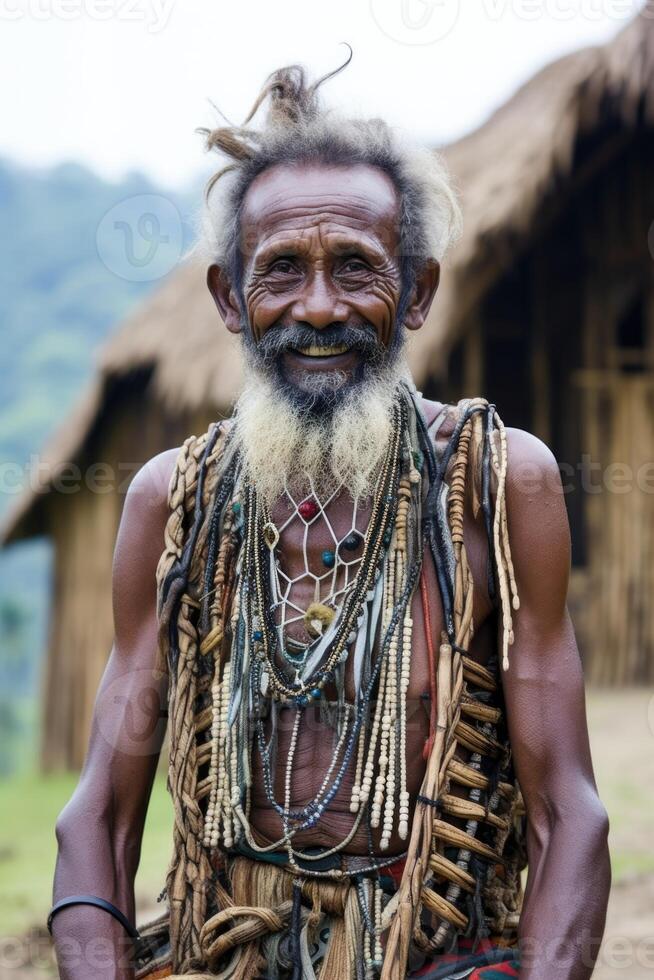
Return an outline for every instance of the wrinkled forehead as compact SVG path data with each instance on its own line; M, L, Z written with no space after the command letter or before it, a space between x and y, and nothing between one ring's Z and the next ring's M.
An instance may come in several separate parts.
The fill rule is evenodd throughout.
M399 195L390 177L379 168L364 164L330 166L315 164L284 164L272 167L255 178L245 196L241 218L241 246L245 255L252 255L264 243L278 237L291 242L297 236L298 245L317 229L331 234L321 236L322 241L329 240L338 248L347 247L348 237L354 245L364 238L375 243L390 255L397 255L400 235L400 206Z

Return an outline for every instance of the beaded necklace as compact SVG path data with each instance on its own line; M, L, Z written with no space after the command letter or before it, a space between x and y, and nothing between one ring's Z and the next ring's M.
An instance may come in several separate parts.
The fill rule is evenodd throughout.
M357 570L361 563L364 535L357 527L360 500L356 496L352 501L352 512L345 534L338 533L328 514L329 505L339 496L344 495L345 487L342 483L324 498L315 486L313 480L309 480L309 492L299 500L286 486L279 510L283 518L277 526L270 518L263 528L264 538L270 550L270 610L277 615L277 635L279 652L288 665L299 671L304 667L309 656L329 629L344 598L353 586ZM279 553L278 545L280 537L294 525L298 525L302 538L302 567L298 574L291 577L283 565L283 557ZM317 533L323 535L327 546L323 548L320 557L321 570L317 571L309 557L308 548L309 536ZM293 589L303 585L313 590L313 600L303 609L293 598ZM289 634L289 627L302 628L303 636Z
M274 554L280 534L251 482L236 480L232 509L238 516L242 537L238 566L237 600L232 611L232 647L230 661L214 691L212 773L221 772L213 778L205 825L205 843L230 848L242 838L257 852L286 848L290 862L324 859L297 850L292 843L298 831L316 826L340 787L351 763L356 773L349 806L354 817L351 831L329 853L340 851L350 842L367 813L371 828L381 827L380 849L387 850L394 828L403 840L409 835L409 796L406 785L406 709L412 634L410 601L418 579L421 556L421 476L416 464L421 462L410 395L401 387L394 408L390 440L380 470L362 550L353 578L334 603L333 617L300 659L288 661L282 632L274 620L275 603L279 601ZM300 810L291 808L293 763L308 706L323 703L326 687L337 689L336 746L316 796ZM250 751L254 745L260 756L266 797L282 821L283 837L264 847L256 843L248 820L251 779ZM275 797L274 780L279 710L295 711L285 771L283 800ZM351 706L344 702L344 663L352 657L355 696Z

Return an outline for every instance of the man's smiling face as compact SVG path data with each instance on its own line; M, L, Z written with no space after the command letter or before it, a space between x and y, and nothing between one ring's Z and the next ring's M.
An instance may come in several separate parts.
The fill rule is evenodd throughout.
M208 283L229 330L242 332L253 361L275 376L296 403L320 410L333 405L344 391L369 377L374 370L387 363L401 348L400 306L407 327L422 325L422 303L414 299L413 305L404 302L400 265L399 196L391 179L379 168L363 164L351 165L278 165L261 173L247 189L241 214L242 283L239 297L226 283L216 265L209 268ZM428 277L429 305L438 281L437 266Z

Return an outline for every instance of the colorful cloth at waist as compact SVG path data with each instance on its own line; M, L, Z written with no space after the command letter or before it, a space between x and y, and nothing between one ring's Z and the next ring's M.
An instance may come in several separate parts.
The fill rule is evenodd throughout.
M414 972L409 973L408 977L424 980L458 980L462 978L469 980L500 980L500 978L519 976L519 952L517 948L497 947L487 940L479 941L473 953L471 941L460 940L457 951L453 953L440 955Z

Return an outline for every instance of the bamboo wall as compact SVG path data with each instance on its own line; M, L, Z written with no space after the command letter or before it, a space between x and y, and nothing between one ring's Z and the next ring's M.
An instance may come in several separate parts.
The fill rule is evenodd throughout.
M46 770L79 769L85 756L96 692L108 658L113 639L111 592L113 549L127 486L137 466L163 450L180 444L189 433L203 431L210 420L202 412L195 418L168 416L155 401L147 397L146 377L140 376L125 381L114 393L107 406L105 425L92 441L85 461L80 464L82 471L93 462L107 462L119 476L118 492L92 492L86 487L73 494L52 493L48 514L55 553L49 644L43 679L42 767Z
M546 204L541 225L520 256L468 319L449 359L447 384L434 387L432 394L450 399L482 393L496 403L505 423L530 430L550 445L562 466L574 550L569 603L588 679L598 684L621 685L654 682L654 346L654 137L650 131L626 139L623 132L613 132L579 148L575 179Z
M654 378L646 374L629 377L589 371L581 378L589 428L589 445L593 458L601 461L602 491L590 495L587 505L587 519L593 546L589 548L586 596L588 616L588 641L592 644L591 655L587 657L589 678L600 684L619 685L654 682L654 507L654 469L652 451L654 444Z
M591 654L588 658L588 675L595 682L614 685L654 682L654 386L654 264L652 226L654 215L654 142L651 135L629 146L614 165L605 169L598 180L584 227L587 262L583 285L585 308L583 328L584 368L575 375L587 451L599 463L602 476L601 492L587 495L585 513L589 540L586 596Z

